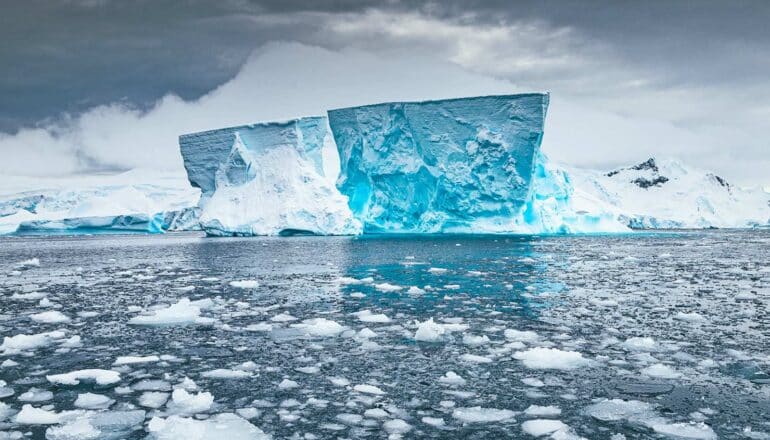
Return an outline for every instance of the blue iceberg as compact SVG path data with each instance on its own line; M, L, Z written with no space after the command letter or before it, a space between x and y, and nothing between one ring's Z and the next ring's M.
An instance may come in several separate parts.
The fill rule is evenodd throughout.
M328 112L330 126L339 152L341 172L337 185L341 192L349 197L349 205L355 216L363 222L365 232L428 233L457 232L530 232L524 215L533 196L533 183L549 99L548 94L527 94L465 98L422 102L396 102L333 110Z
M334 186L335 174L325 171L324 151L335 151L325 117L308 117L282 122L272 122L227 128L180 136L179 143L190 183L201 190L199 222L208 235L285 235L289 234L354 235L361 232L360 223L354 219L345 199Z

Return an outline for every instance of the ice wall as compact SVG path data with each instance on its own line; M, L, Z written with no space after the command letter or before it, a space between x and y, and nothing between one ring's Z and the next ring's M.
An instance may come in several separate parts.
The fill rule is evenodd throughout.
M548 94L522 94L518 95L491 96L420 102L395 102L328 111L329 121L340 157L341 174L337 184L341 192L350 198L350 206L355 216L362 221L366 232L517 232L524 207L530 198L535 162L543 135L545 117L549 99Z
M228 128L180 136L179 143L190 183L202 190L199 206L201 210L200 225L210 235L280 235L294 233L307 233L329 235L360 233L361 229L347 205L347 200L334 186L334 177L326 176L323 159L324 149L333 148L325 117L310 117L281 122L265 123Z

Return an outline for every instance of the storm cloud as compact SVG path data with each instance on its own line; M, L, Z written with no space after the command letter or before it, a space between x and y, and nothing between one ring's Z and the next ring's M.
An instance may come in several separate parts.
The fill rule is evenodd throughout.
M171 0L125 2L100 0L54 2L33 0L5 2L0 15L0 97L0 148L5 156L4 173L16 166L54 157L59 172L83 172L148 166L123 150L129 144L138 149L158 152L154 166L178 167L172 130L187 130L320 112L325 108L393 97L406 99L490 92L551 91L553 100L543 149L555 159L576 165L607 168L657 155L675 156L695 165L713 169L742 184L769 184L770 140L767 134L770 117L770 26L770 4L766 2L482 1L443 2L277 1L272 2ZM143 136L131 139L97 115L142 122ZM304 49L291 48L274 67L265 62L265 53L275 56L276 42L299 42ZM309 53L324 54L322 62L342 64L333 78L312 74L331 71L333 66L313 66ZM369 75L370 88L343 88L356 74ZM213 99L228 88L241 90L226 101ZM293 68L301 72L295 85L284 79ZM436 83L424 94L418 92L427 83ZM263 97L259 102L242 98L251 95ZM458 78L473 84L458 86ZM53 172L43 165L38 172Z

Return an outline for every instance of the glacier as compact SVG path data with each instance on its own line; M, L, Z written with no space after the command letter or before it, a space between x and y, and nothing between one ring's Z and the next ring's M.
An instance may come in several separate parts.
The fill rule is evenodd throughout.
M89 176L74 176L26 181L22 178L15 178L11 181L3 181L0 193L0 234L66 234L97 233L157 233L180 230L196 230L198 222L194 206L199 197L200 192L189 185L186 180L175 174L151 172L144 170L133 170L123 173L95 177Z
M575 190L572 202L574 209L583 212L602 212L632 229L691 229L714 228L750 228L770 226L770 193L761 188L744 188L730 184L727 180L711 172L689 166L674 158L651 158L636 165L619 168L608 172L560 166L571 176Z
M362 230L360 222L354 218L345 198L334 186L336 174L330 160L324 157L335 150L324 116L300 118L287 121L261 123L188 134L180 136L179 144L190 183L201 190L199 224L208 235L227 236L317 234L322 235L358 235Z

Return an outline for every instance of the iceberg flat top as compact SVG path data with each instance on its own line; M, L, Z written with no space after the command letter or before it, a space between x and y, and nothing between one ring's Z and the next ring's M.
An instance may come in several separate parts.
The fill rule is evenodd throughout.
M491 98L496 99L516 99L530 97L535 97L546 98L545 105L547 107L550 96L550 92L530 92L528 93L489 95L484 95L465 97L461 97L437 99L418 100L412 101L389 101L357 106L336 108L328 110L328 112L349 109L360 109L384 105L405 104L441 104L450 103L458 101L465 101Z

